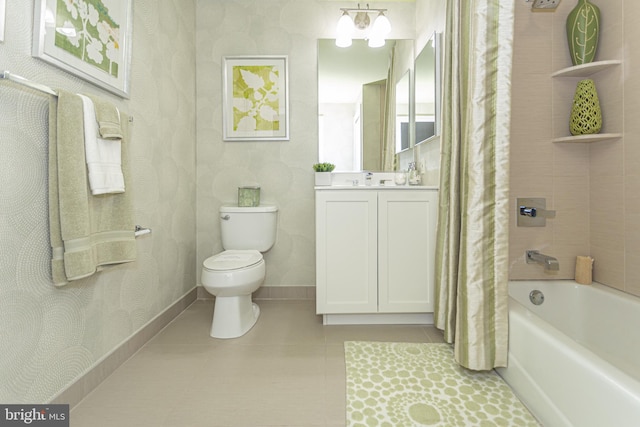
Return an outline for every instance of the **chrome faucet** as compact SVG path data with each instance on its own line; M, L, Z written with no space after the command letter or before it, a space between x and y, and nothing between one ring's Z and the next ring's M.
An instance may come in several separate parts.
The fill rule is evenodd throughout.
M527 264L540 264L544 266L544 271L559 271L559 264L558 260L554 257L549 256L542 254L536 250L526 250L526 260Z
M365 185L367 186L371 186L372 182L373 173L371 172L365 172Z

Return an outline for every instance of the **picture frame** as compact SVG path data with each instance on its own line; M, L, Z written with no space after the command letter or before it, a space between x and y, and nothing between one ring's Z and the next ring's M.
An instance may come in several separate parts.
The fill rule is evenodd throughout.
M5 28L5 18L6 0L0 0L0 42L4 42Z
M223 58L223 141L284 141L289 140L289 100L288 77L288 59L287 55L275 56L228 56Z
M72 2L65 2L57 0L34 0L34 29L32 55L87 81L124 98L129 98L130 85L132 18L132 0L79 0Z

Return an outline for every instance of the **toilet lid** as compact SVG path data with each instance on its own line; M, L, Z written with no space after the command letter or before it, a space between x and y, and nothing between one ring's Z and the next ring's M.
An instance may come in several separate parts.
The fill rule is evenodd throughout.
M213 256L206 259L203 264L206 269L215 271L226 270L234 270L249 267L260 262L263 258L262 253L256 250L228 250Z

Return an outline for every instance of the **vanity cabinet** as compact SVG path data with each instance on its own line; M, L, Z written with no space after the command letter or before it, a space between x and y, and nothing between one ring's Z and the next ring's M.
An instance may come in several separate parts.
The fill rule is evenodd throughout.
M421 188L332 190L316 190L316 259L317 313L323 315L325 324L356 323L429 323L429 317L424 314L433 312L434 255L437 206L437 190L432 188Z

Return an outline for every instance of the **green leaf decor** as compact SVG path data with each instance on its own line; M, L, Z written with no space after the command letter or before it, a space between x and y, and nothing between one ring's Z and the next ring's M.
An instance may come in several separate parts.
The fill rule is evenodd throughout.
M598 44L601 17L599 8L593 4L588 0L578 0L578 4L570 13L566 22L567 39L572 63L576 65L589 63L594 60Z

